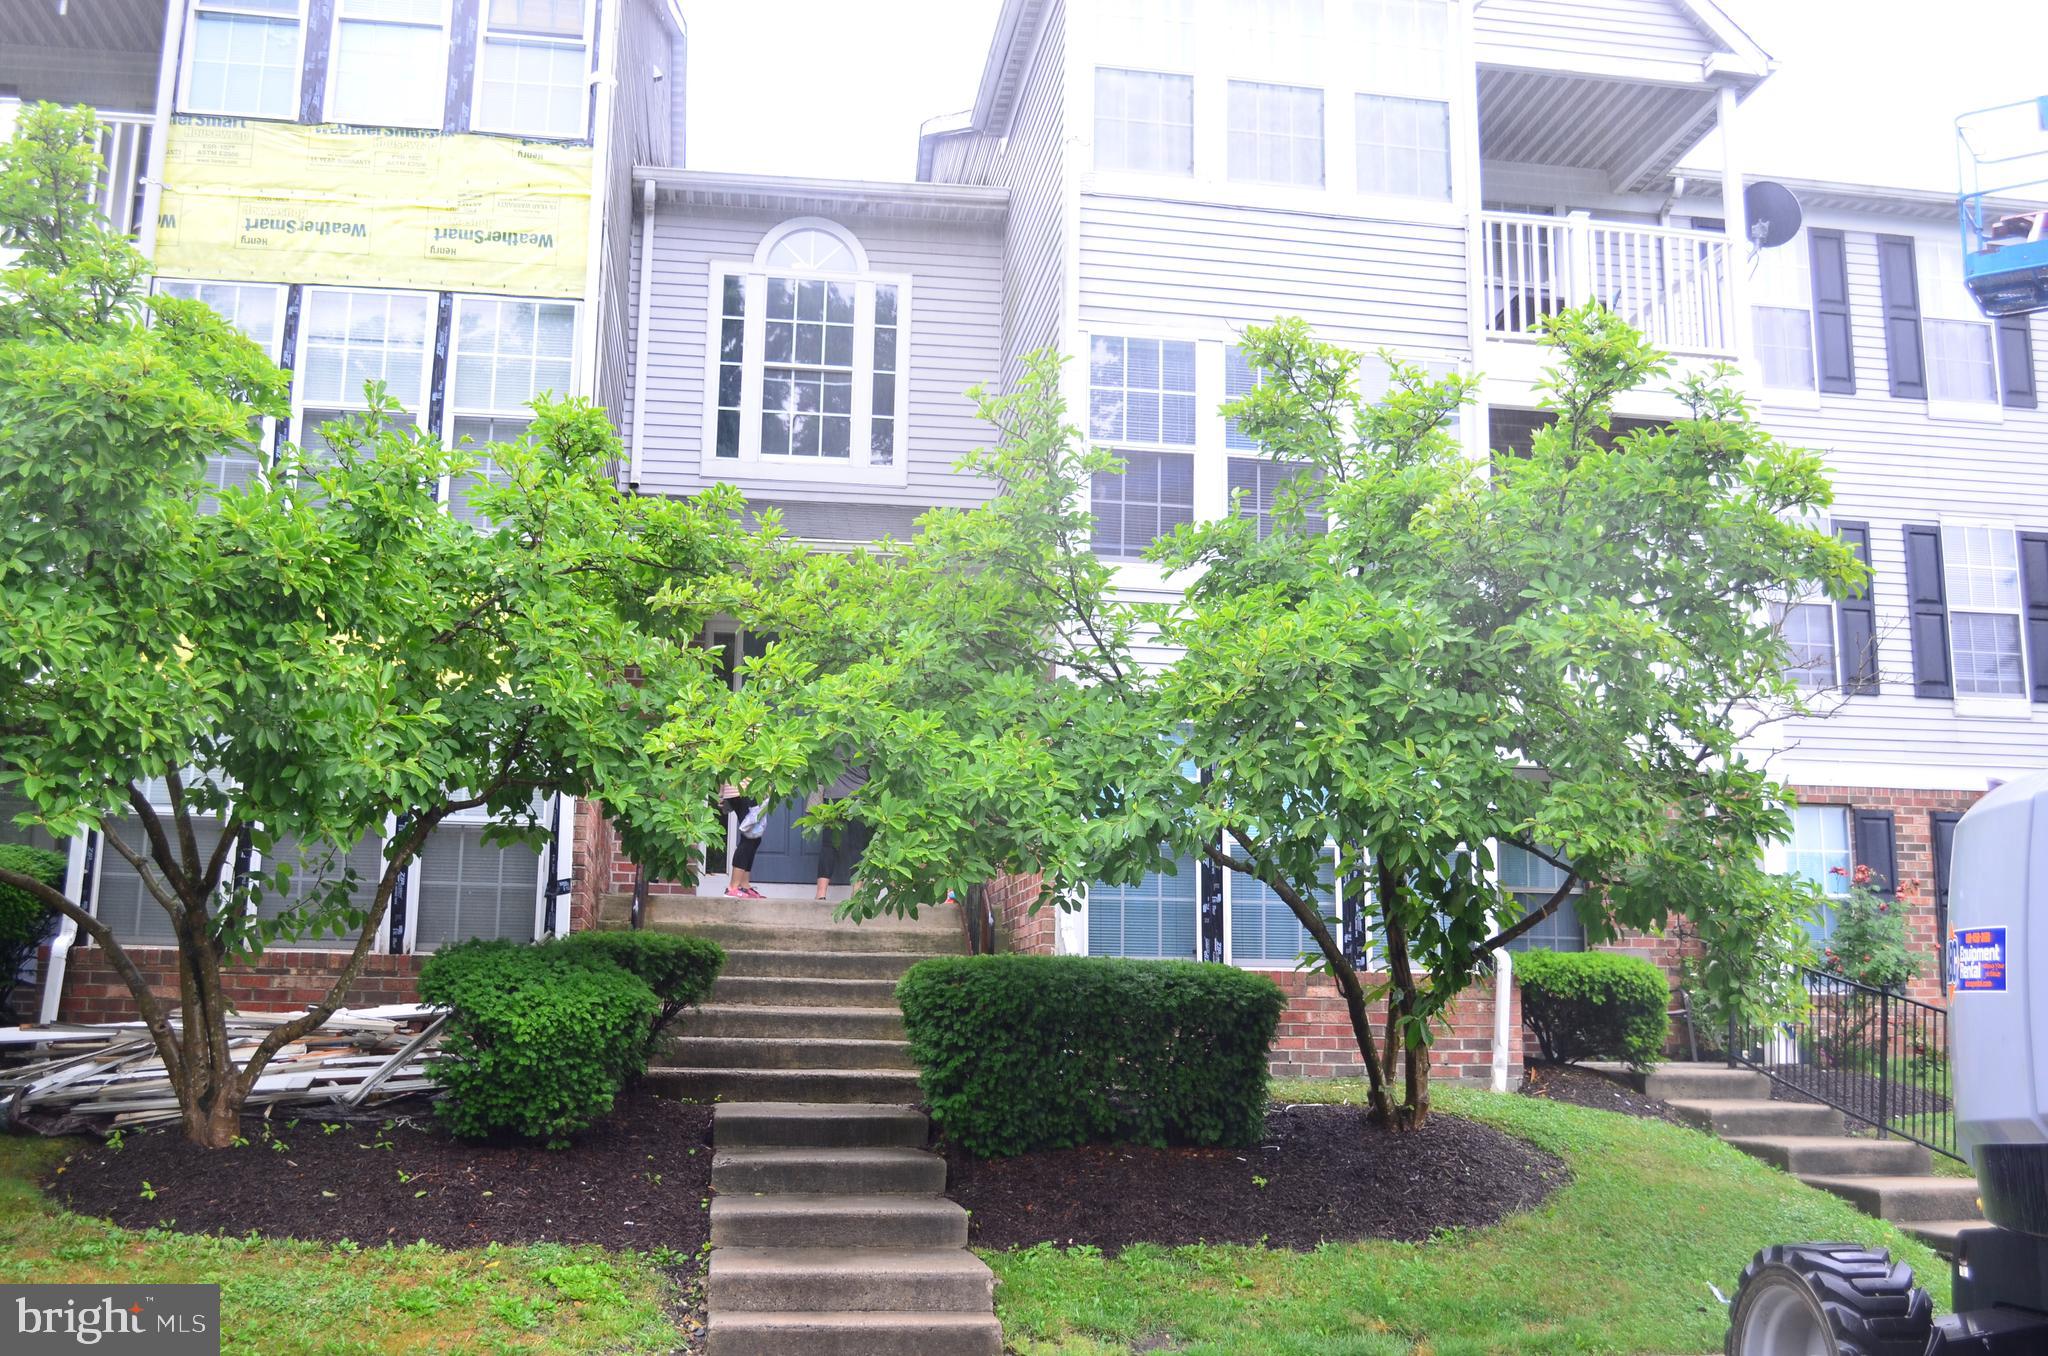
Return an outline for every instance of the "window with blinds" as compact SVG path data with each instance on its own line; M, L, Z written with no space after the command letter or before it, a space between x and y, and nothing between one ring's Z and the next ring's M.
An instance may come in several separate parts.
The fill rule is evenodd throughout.
M1182 856L1171 863L1173 869L1147 873L1139 882L1124 887L1097 883L1089 889L1087 913L1089 955L1196 960L1198 955L1199 897L1199 874L1192 856Z
M99 850L98 883L93 902L93 912L121 943L175 944L175 936L170 917L152 893L141 872L104 841ZM148 841L140 821L133 814L113 821L113 829L122 842L146 858ZM200 857L208 859L220 841L220 825L212 819L195 818L192 823ZM159 883L162 879L152 864L144 867Z
M281 863L291 867L289 887L283 892L264 890L255 897L256 915L261 920L276 920L329 899L334 886L352 872L355 878L346 895L352 906L367 909L372 903L385 866L381 839L374 835L365 836L352 851L342 853L325 844L303 845L295 835L284 835L259 864L266 877ZM358 933L354 926L338 931L331 929L319 934L306 933L295 940L275 940L269 946L324 949L351 948Z
M1320 480L1319 474L1305 463L1277 461L1256 457L1231 456L1228 460L1228 489L1238 514L1257 523L1260 539L1270 537L1285 517L1275 518L1282 487L1306 478L1312 484ZM1320 499L1311 492L1300 526L1312 535L1327 531L1327 519L1317 508Z
M486 844L484 824L443 822L428 838L417 861L418 891L413 930L416 949L423 950L474 938L534 940L542 855L527 843Z
M1294 968L1303 953L1320 951L1313 938L1275 891L1258 878L1233 871L1227 877L1230 960L1240 966ZM1338 909L1333 852L1325 856L1315 904L1319 915L1328 920L1337 917ZM1330 923L1332 935L1341 935L1341 923Z

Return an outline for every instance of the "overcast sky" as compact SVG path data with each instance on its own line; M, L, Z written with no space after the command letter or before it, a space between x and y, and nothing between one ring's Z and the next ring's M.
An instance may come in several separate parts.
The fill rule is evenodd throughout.
M927 117L964 109L973 100L1000 0L682 0L690 31L688 161L690 168L861 179L914 178L917 128ZM2040 0L1724 0L1723 8L1777 60L1779 70L1744 106L1742 130L1753 173L1948 190L1956 184L1952 122L1958 112L2048 93L2048 4ZM1711 145L1692 157L1701 166L1719 163Z

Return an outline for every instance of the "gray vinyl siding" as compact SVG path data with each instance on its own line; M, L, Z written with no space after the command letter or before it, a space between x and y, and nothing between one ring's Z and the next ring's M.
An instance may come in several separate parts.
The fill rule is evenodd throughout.
M1473 16L1475 43L1480 61L1515 60L1515 64L1546 65L1549 59L1581 57L1697 63L1718 49L1717 43L1684 13L1683 6L1671 0L1482 0Z
M1125 326L1171 329L1196 322L1263 323L1279 315L1300 315L1326 340L1358 346L1462 351L1468 348L1466 236L1462 226L1091 194L1081 199L1080 325L1091 332Z
M1817 410L1762 406L1762 419L1782 440L1823 453L1834 481L1836 518L1870 523L1881 693L1849 698L1828 716L1787 722L1784 756L1804 767L1815 762L1840 763L1841 781L1854 784L1857 765L1913 766L1954 773L1959 786L1980 775L2048 765L2048 708L2034 707L2030 720L1959 715L1951 702L1912 696L1912 651L1907 626L1903 525L1949 517L1978 518L2027 530L2048 530L2048 410L2005 409L2000 424L1929 419L1924 402L1890 397L1879 293L1876 233L1910 233L1916 229L1893 222L1845 234L1857 395L1823 395ZM2048 328L2037 316L2032 329L2036 373L2042 371ZM1921 225L1920 235L1942 229Z
M598 327L597 371L591 388L595 399L618 421L624 418L632 336L630 310L638 211L632 173L634 165L670 165L673 140L680 120L682 95L677 72L668 69L667 26L654 0L627 0L616 67L618 83L610 127L610 181L596 188L605 196L595 322Z
M997 382L1002 354L1003 243L1001 229L856 217L839 223L859 238L874 272L908 274L911 280L905 486L853 485L822 474L815 482L728 477L753 500L970 506L988 497L986 483L951 469L966 450L989 442L989 432L966 393L972 386ZM647 351L647 405L640 487L647 493L688 494L707 484L702 472L709 266L713 261L750 263L763 236L784 219L781 214L684 212L663 206L656 215L655 276Z

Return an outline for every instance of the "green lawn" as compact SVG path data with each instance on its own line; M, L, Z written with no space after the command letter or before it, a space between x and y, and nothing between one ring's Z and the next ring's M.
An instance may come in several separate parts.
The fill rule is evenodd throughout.
M224 1350L258 1356L411 1352L668 1352L677 1348L678 1334L662 1305L673 1293L660 1262L686 1260L553 1246L445 1250L421 1244L407 1247L334 1245L127 1231L52 1207L34 1182L77 1143L0 1134L0 1282L220 1282Z
M1515 1133L1568 1159L1575 1179L1542 1207L1486 1231L1448 1235L1425 1244L1373 1243L1326 1246L1308 1255L1236 1246L1131 1249L1112 1260L1091 1249L1036 1248L984 1255L999 1276L998 1307L1009 1340L1023 1356L1095 1356L1156 1349L1186 1356L1475 1356L1479 1353L1653 1353L1676 1356L1720 1350L1726 1318L1708 1283L1728 1293L1755 1249L1772 1242L1847 1238L1886 1246L1913 1265L1941 1303L1947 1296L1947 1269L1934 1254L1893 1229L1703 1134L1667 1124L1535 1099L1442 1088L1436 1106ZM1316 1102L1358 1100L1362 1084L1292 1082L1274 1087L1280 1101Z

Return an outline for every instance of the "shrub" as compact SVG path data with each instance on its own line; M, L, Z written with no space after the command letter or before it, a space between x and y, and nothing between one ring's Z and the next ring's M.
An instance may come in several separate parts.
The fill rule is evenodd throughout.
M722 947L708 939L648 931L607 930L573 933L555 944L566 952L603 958L638 977L653 990L660 1004L649 1033L649 1047L682 1011L703 1001L727 958Z
M554 943L531 944L474 940L435 952L421 969L419 990L422 1001L453 1010L431 1075L447 1091L438 1111L453 1133L471 1138L508 1133L558 1146L611 1109L619 1086L645 1069L648 1026L660 1004L648 983L595 953Z
M1900 991L1920 972L1920 961L1911 953L1907 916L1914 899L1911 885L1896 901L1876 893L1882 879L1867 866L1856 866L1847 896L1831 900L1835 921L1821 953L1821 968L1867 987Z
M1264 1127L1268 1081L1268 1053L1286 998L1271 980L1230 967L1189 962L1013 955L929 959L914 966L896 990L934 1121L965 1150L986 1158L1105 1141L1243 1146L1256 1142Z
M1524 1021L1535 1033L1545 1059L1572 1063L1591 1058L1617 1059L1640 1068L1660 1061L1668 1033L1670 990L1658 967L1636 957L1598 952L1566 953L1534 950L1514 956L1514 976L1520 983Z
M0 1014L11 1013L10 998L17 974L47 933L54 912L41 899L24 889L0 884ZM22 845L0 843L0 867L60 888L68 866L64 855Z

